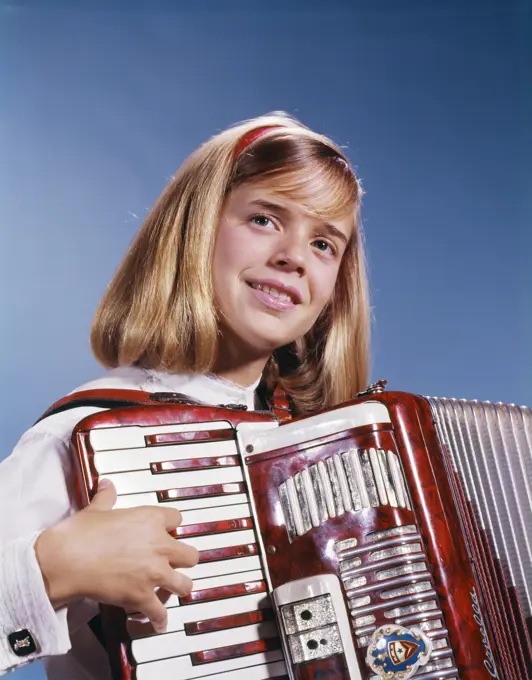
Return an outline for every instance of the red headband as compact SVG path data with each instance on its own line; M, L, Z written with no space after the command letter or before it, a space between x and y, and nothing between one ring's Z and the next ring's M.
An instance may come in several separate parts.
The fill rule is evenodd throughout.
M254 142L265 134L273 130L284 129L284 126L280 125L270 125L253 129L244 134L239 140L234 151L234 159L237 160L242 153ZM338 154L337 159L342 162L353 175L355 174L351 166L342 156Z
M268 132L277 129L282 129L284 126L276 125L269 125L250 130L241 137L236 146L234 152L234 158L237 159L248 146Z

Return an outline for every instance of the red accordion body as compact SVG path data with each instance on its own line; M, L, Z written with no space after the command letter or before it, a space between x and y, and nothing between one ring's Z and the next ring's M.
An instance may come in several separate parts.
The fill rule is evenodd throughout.
M486 527L481 507L491 508L482 470L465 480L462 465L476 466L473 457L486 458L479 416L474 422L447 413L472 408L473 402L448 402L399 393L375 393L331 410L280 425L271 415L217 407L164 404L115 408L85 418L74 431L80 498L85 505L94 494L100 474L113 480L118 492L118 508L167 502L181 509L184 519L175 536L197 546L201 562L189 572L195 587L189 597L168 599L169 630L156 636L150 626L111 607L101 610L114 677L123 680L186 680L190 678L266 678L380 680L408 679L519 680L530 677L530 610L528 606L529 563L519 555L506 563L504 526ZM462 439L462 452L449 451L449 442ZM524 522L507 528L518 538ZM472 429L482 450L471 447ZM508 435L501 425L500 432L507 450ZM530 466L522 450L519 465Z

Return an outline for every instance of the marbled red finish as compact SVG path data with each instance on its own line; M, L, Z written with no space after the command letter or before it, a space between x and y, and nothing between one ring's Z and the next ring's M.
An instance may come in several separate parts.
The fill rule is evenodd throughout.
M181 538L215 533L235 531L253 528L253 521L251 517L243 518L198 524L193 524L178 527L168 533L177 538Z
M274 588L291 580L323 573L340 575L334 542L355 536L362 544L369 533L402 524L417 524L432 570L432 575L461 680L490 680L497 671L503 680L523 680L528 677L524 663L512 660L518 655L517 642L504 632L504 615L496 616L495 627L501 633L495 638L491 629L491 617L486 608L482 595L496 577L486 558L476 571L472 565L467 545L475 541L474 530L463 524L467 510L457 494L457 486L451 482L452 473L434 427L428 402L423 398L401 393L383 393L365 397L354 402L377 401L386 404L394 427L362 428L274 452L246 457L271 577ZM415 511L388 507L370 508L331 519L289 543L277 490L280 483L312 464L353 447L357 449L384 448L400 455ZM493 661L486 652L485 643L478 623L479 613L474 611L472 597L475 592L480 596L479 610L488 629L488 639L495 656ZM374 675L365 664L365 649L358 652L363 679ZM313 663L305 664L308 679L319 677ZM390 620L377 618L376 625L383 625ZM482 553L476 551L477 559L482 559Z
M274 618L274 613L272 609L262 609L249 612L221 617L190 623L185 623L184 627L187 635L191 635L235 628L251 624L255 624L267 621L272 621Z
M227 483L219 485L212 485L206 486L175 489L170 489L157 492L158 501L163 502L177 500L182 500L192 498L205 497L228 494L226 495L245 493L247 488L244 483Z
M337 654L322 660L319 660L309 663L302 664L294 668L294 674L295 680L340 680L347 677L348 670L344 654Z
M319 574L333 573L340 577L338 557L333 546L338 541L352 537L363 538L369 533L398 526L417 523L414 512L405 508L385 507L370 508L346 513L340 517L331 518L323 525L311 530L290 544L284 523L277 490L281 483L306 467L326 459L334 454L353 448L366 449L373 447L397 451L397 446L391 426L368 426L314 440L307 445L302 444L273 452L248 456L246 460L248 467L272 584L275 588L289 581ZM348 678L340 669L345 667L345 661L343 655L324 660L311 662L292 667L296 678L314 679L323 677ZM359 653L359 664L365 679L374 675L365 663L365 654ZM363 556L362 566L371 566ZM391 621L384 619L376 624L382 625ZM349 608L346 595L345 602L347 612Z
M247 544L245 545L235 546L223 548L219 548L210 550L204 550L199 552L199 563L219 560L224 559L228 559L254 555L258 554L258 548L256 544Z
M381 429L358 435L355 430L311 441L311 447L303 444L267 454L247 457L252 487L264 544L266 548L268 565L274 588L288 581L323 573L338 573L338 562L334 547L334 542L354 536L361 537L370 532L394 527L398 525L415 523L414 513L404 508L383 507L366 509L356 512L349 512L340 517L331 518L323 525L298 538L291 545L279 508L278 485L306 467L354 446L361 448L375 447L397 450L391 429Z
M266 592L266 583L261 580L257 580L247 582L218 587L202 590L198 590L192 591L189 595L180 597L179 600L181 605L229 598L256 593Z
M279 648L281 641L277 638L268 638L247 643L198 652L191 654L192 664L196 665L218 661L260 653L271 651Z
M219 467L228 467L240 465L240 459L236 456L222 456L220 457L211 457L188 459L166 461L151 463L150 468L152 474L162 474L180 471L189 471Z
M190 432L184 433L179 432L149 435L145 437L146 446L156 446L174 444L185 444L197 442L211 441L225 441L233 439L234 433L229 430L213 430L211 431L199 430L191 434Z

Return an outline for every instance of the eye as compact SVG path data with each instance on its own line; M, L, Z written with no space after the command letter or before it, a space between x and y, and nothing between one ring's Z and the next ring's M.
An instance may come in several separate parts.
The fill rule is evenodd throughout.
M269 227L269 226L273 227L275 226L271 219L268 216L260 214L258 214L251 217L251 221L255 224L261 227Z
M320 238L313 240L313 244L320 252L327 253L333 255L337 255L337 248L331 243L324 239Z

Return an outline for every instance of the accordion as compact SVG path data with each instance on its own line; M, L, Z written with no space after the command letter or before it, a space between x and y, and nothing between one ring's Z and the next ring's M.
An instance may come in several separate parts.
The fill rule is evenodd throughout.
M183 520L174 535L200 550L198 566L184 570L193 580L193 591L186 597L168 596L168 631L158 635L147 621L112 607L102 607L102 621L114 676L118 680L259 680L270 678L300 680L489 680L524 680L531 677L532 579L532 410L523 407L385 392L379 382L356 399L335 408L280 424L270 413L182 403L170 395L145 395L146 400L163 397L151 405L119 406L91 415L78 424L73 434L80 497L85 505L93 495L100 475L112 480L118 492L117 508L162 504L180 509Z

